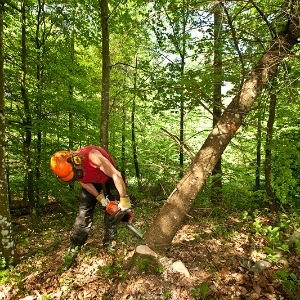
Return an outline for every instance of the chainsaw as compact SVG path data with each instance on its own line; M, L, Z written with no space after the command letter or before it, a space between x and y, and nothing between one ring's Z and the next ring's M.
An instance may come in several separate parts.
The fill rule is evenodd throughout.
M140 238L142 239L144 235L143 233L132 225L131 222L133 218L133 214L130 209L129 212L121 212L116 201L110 201L106 207L106 211L110 214L110 219L113 223L117 224L120 222L121 222L126 225L129 230L130 230ZM126 221L124 221L124 219L126 216Z

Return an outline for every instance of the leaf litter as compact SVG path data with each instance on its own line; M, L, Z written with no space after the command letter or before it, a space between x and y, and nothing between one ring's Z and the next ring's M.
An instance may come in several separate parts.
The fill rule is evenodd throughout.
M299 290L289 292L274 275L283 266L277 263L272 265L262 272L252 272L250 268L255 262L267 258L264 252L265 242L262 236L250 234L248 224L237 215L229 215L224 218L220 218L204 211L196 209L190 212L191 216L176 234L171 247L165 256L176 263L180 262L186 270L181 272L173 268L158 270L156 274L146 272L134 273L124 267L133 254L136 248L142 241L127 230L126 226L120 225L118 231L117 250L113 253L107 253L102 247L102 217L101 212L95 216L93 229L86 244L80 251L73 265L68 269L64 269L64 262L63 257L69 246L69 235L74 218L74 214L63 215L59 213L52 213L43 217L41 221L43 226L36 230L32 230L30 217L14 217L14 230L17 242L17 248L21 261L16 267L8 269L10 280L0 285L0 299L14 300L55 299L81 300L98 299L108 300L131 299L186 299L190 300L195 299L300 299ZM296 277L300 277L298 256L292 251L284 262ZM137 213L135 225L145 229L151 222L151 218ZM264 222L272 222L267 218Z

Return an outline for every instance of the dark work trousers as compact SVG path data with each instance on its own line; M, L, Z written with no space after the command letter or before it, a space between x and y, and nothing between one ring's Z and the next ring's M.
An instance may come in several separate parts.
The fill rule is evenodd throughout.
M70 238L71 248L80 247L85 244L88 238L88 235L91 229L92 225L95 208L98 201L95 197L83 188L79 192L79 211L73 226L73 232ZM93 184L99 193L102 191L106 195L108 196L109 200L115 200L119 201L120 196L114 184L113 180L110 178L104 185L100 184ZM117 231L117 226L112 224L108 222L109 215L105 210L104 220L104 224L103 245L105 246L112 242L115 238Z

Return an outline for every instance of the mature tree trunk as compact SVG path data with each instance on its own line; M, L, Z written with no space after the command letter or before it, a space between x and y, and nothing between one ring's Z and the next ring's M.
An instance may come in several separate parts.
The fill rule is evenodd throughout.
M4 105L4 75L3 66L4 62L3 47L3 28L4 6L4 1L0 1L0 167L1 165L0 172L0 241L1 239L0 248L0 258L4 258L7 263L11 260L14 264L16 261L15 248L15 244L13 238L12 230L12 226L9 207L8 194L8 189L6 173L5 152L5 134Z
M216 125L222 113L222 91L221 91L223 79L222 62L222 38L221 34L222 30L222 8L219 1L215 1L214 20L214 76L215 80L214 84L213 105L213 127ZM222 169L221 156L212 172L212 181L211 202L216 203L221 202L223 197L222 192Z
M271 146L273 134L273 127L275 119L275 113L276 109L277 97L276 92L272 91L271 90L270 95L269 116L267 124L266 144L265 159L265 170L266 192L269 199L270 206L273 211L276 211L277 207L276 206L276 198L272 188L271 181L271 174L272 168L271 170L272 153Z
M109 100L110 78L110 62L109 43L108 12L108 0L99 0L100 7L101 11L102 38L102 82L101 105L101 110L100 133L100 145L108 150L109 138L108 134L109 116Z
M22 27L22 51L21 55L22 59L21 68L22 68L21 83L21 94L23 102L24 110L24 118L23 122L24 130L23 144L24 160L25 160L24 175L25 182L24 183L24 201L29 203L31 212L35 213L35 206L33 182L33 171L31 157L31 150L30 148L32 140L32 121L30 103L27 95L26 84L27 69L26 62L26 58L27 52L26 47L26 0L22 0L21 5Z
M295 18L290 20L285 31L278 34L271 42L268 48L258 63L249 76L244 82L238 95L236 95L228 106L212 131L195 157L193 161L176 187L163 206L144 236L144 240L149 247L156 252L161 254L165 254L189 210L198 194L203 188L207 179L211 174L216 164L232 138L234 134L245 118L254 102L276 71L277 67L285 57L289 55L291 49L297 42L297 38L300 36L299 17L298 14Z

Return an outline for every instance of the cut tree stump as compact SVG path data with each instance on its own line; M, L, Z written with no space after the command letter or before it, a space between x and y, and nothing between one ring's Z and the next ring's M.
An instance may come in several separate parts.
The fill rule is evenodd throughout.
M140 245L136 247L135 252L126 267L132 272L141 273L145 273L160 274L165 271L169 271L169 272L173 271L178 272L186 276L186 277L190 277L190 273L183 263L179 260L174 262L168 258L164 256L160 256L146 245Z

